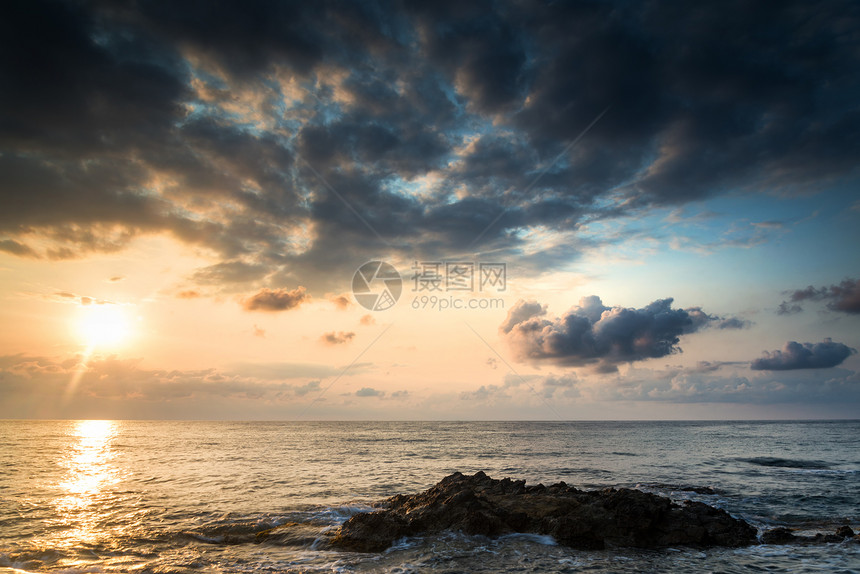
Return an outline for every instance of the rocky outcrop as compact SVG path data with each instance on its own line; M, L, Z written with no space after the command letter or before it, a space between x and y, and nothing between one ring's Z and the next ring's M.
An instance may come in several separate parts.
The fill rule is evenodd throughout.
M385 501L380 511L354 515L334 533L331 543L341 549L368 552L383 551L399 538L451 530L476 535L496 536L517 532L551 535L561 544L580 549L601 549L607 547L657 548L682 545L699 547L720 546L738 547L756 543L756 529L723 511L698 502L689 502L679 505L664 497L626 488L582 491L560 482L551 486L538 485L528 486L521 480L495 480L480 472L470 477L457 472L445 478L429 490L415 495L398 495Z

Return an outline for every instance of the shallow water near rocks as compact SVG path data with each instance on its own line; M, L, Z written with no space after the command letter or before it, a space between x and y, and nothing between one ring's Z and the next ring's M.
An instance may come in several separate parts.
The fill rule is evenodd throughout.
M843 523L860 530L860 422L413 422L290 422L0 421L0 566L34 572L421 572L750 572L860 572L860 544L850 541L813 546L756 546L740 549L642 551L623 549L584 552L556 545L551 538L521 535L490 539L453 533L406 539L380 555L329 551L323 541L326 533L351 516L394 494L423 491L454 471L524 479L530 484L562 482L584 489L618 486L636 487L680 500L691 499L720 507L762 529L783 525L803 531L832 531Z

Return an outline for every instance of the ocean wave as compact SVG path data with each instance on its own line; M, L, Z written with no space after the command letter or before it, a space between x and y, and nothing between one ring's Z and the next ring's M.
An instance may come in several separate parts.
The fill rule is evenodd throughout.
M57 549L47 548L30 548L28 549L15 550L7 552L0 552L0 572L21 572L38 571L47 568L65 558L71 556Z
M722 491L710 486L703 486L679 484L651 483L639 483L634 487L639 488L653 489L661 491L676 492L686 492L704 495L714 495L721 494Z
M831 464L823 461L812 460L794 459L775 457L753 457L751 458L737 458L738 461L765 467L774 467L804 469L826 470L831 468Z
M212 544L229 545L264 542L270 544L309 547L325 532L339 525L355 514L374 510L373 507L363 504L348 504L344 505L323 507L280 515L236 516L226 516L214 519L192 528L179 531L178 536Z
M538 544L546 546L557 546L558 542L551 536L531 533L514 533L498 537L499 541L511 540L524 541Z

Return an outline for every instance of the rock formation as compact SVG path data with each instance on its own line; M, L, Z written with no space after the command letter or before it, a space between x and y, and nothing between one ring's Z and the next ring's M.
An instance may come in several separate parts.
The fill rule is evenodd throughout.
M525 481L508 479L495 480L479 472L471 477L457 472L445 478L429 490L415 495L398 495L385 501L379 511L354 515L335 532L331 541L335 547L346 550L369 552L383 551L399 538L451 530L474 535L497 536L517 532L551 535L561 544L580 549L601 549L607 547L657 548L681 545L701 547L718 546L739 547L756 543L756 529L724 511L699 502L674 503L667 498L627 488L581 491L562 482L547 487L543 485L526 486Z

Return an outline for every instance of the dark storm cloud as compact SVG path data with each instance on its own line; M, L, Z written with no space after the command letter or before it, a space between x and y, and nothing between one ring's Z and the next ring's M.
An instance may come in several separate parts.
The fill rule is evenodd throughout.
M243 300L242 304L245 311L262 311L275 312L293 309L310 299L304 287L300 286L292 290L282 289L271 289L265 288L261 289L256 293Z
M792 341L786 343L783 349L771 352L765 351L763 357L754 360L751 364L751 370L765 370L778 371L802 369L818 369L831 368L839 365L851 355L857 353L856 349L851 348L841 343L834 342L829 338L825 338L822 343L800 343Z
M579 365L602 361L605 372L614 372L614 364L663 357L680 351L680 335L692 333L711 325L719 326L724 320L704 313L700 308L671 309L672 298L657 300L641 309L604 306L599 297L592 296L581 299L579 304L561 317L551 318L547 316L546 307L536 302L520 301L510 310L506 319L500 327L501 334L511 347L518 361L545 361L567 365Z
M418 33L427 55L443 70L449 80L466 99L480 109L491 113L504 111L518 106L525 93L524 67L527 57L523 32L513 14L507 11L503 5L484 1L468 3L454 2L430 2L411 6L417 25Z
M541 67L529 103L521 114L523 127L539 125L533 132L549 141L573 137L585 119L608 105L611 110L588 141L611 143L613 151L600 157L587 155L595 182L618 183L635 176L629 190L640 202L675 203L720 192L724 185L787 184L793 179L803 184L834 174L852 172L850 133L860 118L852 108L843 106L834 114L823 101L844 101L844 93L857 93L858 80L845 72L857 68L857 55L843 31L858 19L855 8L843 3L826 3L820 6L739 2L690 5L676 2L648 2L621 10L611 4L556 3L541 13L550 44L555 43L558 55ZM645 158L651 152L659 153L655 162Z
M32 152L50 151L65 157L87 157L87 152L113 156L115 148L153 143L165 137L173 122L182 116L180 101L188 95L185 68L173 44L155 40L147 29L106 18L90 5L70 2L13 2L4 5L0 28L0 82L5 87L0 93L0 144L5 149L15 148Z
M216 10L206 2L190 2L179 5L169 2L147 2L140 5L137 16L145 18L149 26L169 41L177 39L200 55L226 67L233 76L246 77L262 72L276 60L286 62L299 73L307 73L322 59L324 51L324 18L326 10L322 3L274 2L265 0L237 1L220 2Z
M858 56L851 32L860 25L857 6L849 2L727 3L645 2L641 3L393 2L273 2L264 0L178 3L159 1L141 3L14 2L4 7L0 25L0 172L4 204L0 212L0 250L24 257L66 258L122 249L142 234L164 234L213 251L224 265L250 261L260 270L232 275L237 282L286 281L325 293L382 248L404 257L432 257L477 250L514 258L529 252L528 272L568 262L593 245L525 250L529 230L575 232L584 222L620 216L655 205L683 203L737 189L800 190L856 174L856 133L860 132ZM838 310L857 313L856 296L832 296ZM566 149L603 110L608 110L576 146Z
M395 172L404 177L411 177L441 166L440 161L444 154L448 152L448 143L440 134L432 132L429 126L409 125L383 125L372 119L365 119L362 123L342 121L328 125L306 126L300 134L297 149L303 159L319 168L329 166L336 167L345 163L355 163L387 173ZM391 118L403 123L407 118Z
M855 314L860 313L860 280L846 279L839 284L818 288L812 286L791 292L789 301L782 302L778 308L778 314L790 314L802 311L802 307L796 303L807 301L828 301L827 307L832 310Z
M12 232L24 230L32 225L59 228L64 225L81 224L110 224L121 223L134 228L152 228L158 225L158 220L167 216L168 206L163 200L135 193L135 185L147 175L134 163L127 160L97 159L85 164L73 161L51 161L29 155L4 154L0 158L0 179L3 183L5 209L0 212L0 231Z

